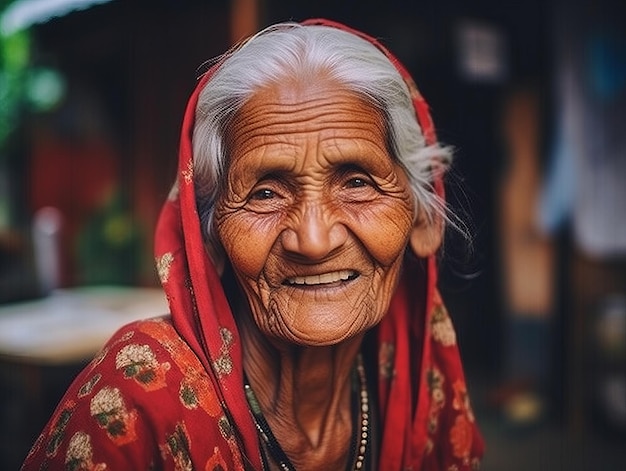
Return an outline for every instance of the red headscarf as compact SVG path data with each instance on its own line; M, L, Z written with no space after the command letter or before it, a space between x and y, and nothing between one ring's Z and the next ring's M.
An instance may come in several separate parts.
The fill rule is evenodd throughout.
M379 405L381 430L380 469L399 470L473 469L482 455L483 445L472 415L453 327L437 292L437 269L435 256L425 261L407 261L399 287L392 300L389 312L377 328L379 364ZM179 155L177 188L165 204L157 227L155 252L159 274L169 302L174 326L199 358L210 375L223 407L227 411L238 434L243 453L256 469L261 469L258 437L243 389L242 346L237 327L218 274L206 252L194 193L192 138L198 96L219 64L202 77L189 101L184 118ZM427 144L435 144L436 136L427 106L404 67L384 47L371 37L340 24L324 20L308 20L303 25L322 25L338 28L360 36L382 50L405 80L411 92L416 114ZM435 178L435 190L443 197L443 185L440 178Z

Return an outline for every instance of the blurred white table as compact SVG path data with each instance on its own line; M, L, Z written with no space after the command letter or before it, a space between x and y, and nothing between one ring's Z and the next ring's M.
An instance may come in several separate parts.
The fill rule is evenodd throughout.
M11 362L41 365L59 365L83 361L92 358L115 331L131 321L163 315L170 311L162 288L147 288L104 286L55 290L51 295L44 298L0 306L0 358Z

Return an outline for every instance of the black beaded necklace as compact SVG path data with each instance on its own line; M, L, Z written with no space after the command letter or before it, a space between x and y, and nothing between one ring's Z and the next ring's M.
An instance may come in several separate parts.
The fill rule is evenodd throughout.
M355 391L358 398L360 417L360 425L353 424L353 434L357 437L353 438L356 448L353 454L354 459L349 461L351 471L364 471L370 436L370 408L365 369L361 353L357 357L355 368L359 386ZM294 467L273 434L261 410L258 400L246 378L244 386L247 399L259 434L273 461L284 471L297 471Z

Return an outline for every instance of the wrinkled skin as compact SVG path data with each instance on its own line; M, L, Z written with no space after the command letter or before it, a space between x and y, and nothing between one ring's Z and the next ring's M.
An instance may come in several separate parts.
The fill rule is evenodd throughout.
M322 77L305 83L284 81L259 91L247 102L229 127L227 147L230 151L225 186L218 199L214 213L217 232L227 258L248 302L231 297L242 339L244 368L266 420L291 462L298 470L345 469L352 444L351 372L365 332L383 319L400 276L404 254L409 244L417 256L428 256L439 246L441 227L420 216L414 221L414 198L404 172L389 155L383 116L373 105Z
M218 202L215 212L219 238L249 301L255 322L263 333L276 340L304 346L332 345L365 331L378 323L384 315L396 285L413 224L413 197L404 172L389 156L382 116L375 108L354 94L328 83L311 88L297 85L270 87L259 92L245 105L232 125L229 136L230 162L226 188Z

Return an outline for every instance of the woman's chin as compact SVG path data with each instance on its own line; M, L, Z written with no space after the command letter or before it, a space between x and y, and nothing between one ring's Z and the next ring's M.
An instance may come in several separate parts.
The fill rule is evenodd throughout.
M297 328L287 328L286 326L278 332L272 332L270 335L279 341L304 347L323 347L336 345L362 335L374 325L360 321L349 324L345 324L345 319L340 324L323 319L309 325L301 325Z

